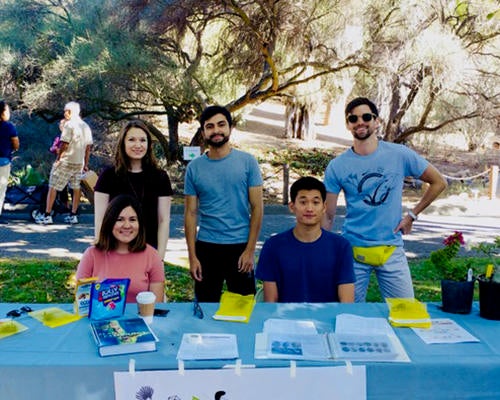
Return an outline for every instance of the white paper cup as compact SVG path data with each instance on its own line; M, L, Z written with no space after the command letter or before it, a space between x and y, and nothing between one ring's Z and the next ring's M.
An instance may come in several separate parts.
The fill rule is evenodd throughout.
M136 299L138 308L138 312L140 316L144 319L146 323L150 324L153 322L153 318L156 298L155 294L152 292L145 291L147 292L141 292L137 294Z

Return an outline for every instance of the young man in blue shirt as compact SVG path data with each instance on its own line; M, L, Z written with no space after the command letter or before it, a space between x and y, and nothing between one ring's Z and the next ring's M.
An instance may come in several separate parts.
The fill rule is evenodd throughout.
M291 229L273 236L266 241L260 253L256 277L263 281L264 293L264 301L269 302L354 302L354 279L352 249L348 241L340 236L322 229L321 224L325 209L326 189L322 182L312 177L301 177L291 187L289 208L296 218L296 225Z
M191 275L195 282L195 294L198 302L219 302L225 280L228 291L246 295L255 293L254 263L254 253L263 218L262 178L257 161L252 155L232 148L229 142L232 126L232 119L228 110L220 106L210 106L203 111L200 121L203 136L208 146L208 151L188 164L185 176L185 208L184 223Z
M346 215L341 234L350 241L354 252L354 268L356 276L355 295L356 303L365 301L367 288L372 270L376 273L381 293L384 298L397 297L410 298L414 296L411 276L403 246L402 234L409 234L417 217L446 187L446 182L439 172L426 160L408 147L398 144L378 140L376 133L379 127L378 108L367 98L359 97L348 103L345 110L346 126L353 136L353 146L330 162L325 172L325 184L327 192L327 209L323 225L324 229L331 230L336 211L338 195L343 190L346 201ZM406 176L415 177L429 184L428 188L418 202L403 215L402 204L403 183Z

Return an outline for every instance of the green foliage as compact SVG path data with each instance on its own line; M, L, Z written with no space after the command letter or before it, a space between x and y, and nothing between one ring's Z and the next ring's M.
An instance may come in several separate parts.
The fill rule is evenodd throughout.
M460 248L464 243L463 237L461 232L456 231L444 240L444 248L439 249L431 252L430 257L431 262L441 271L441 275L443 279L454 280L460 281L461 280L465 280L469 266L468 264L464 264L460 261L456 260Z
M266 161L275 166L280 166L284 164L289 164L290 168L292 169L300 175L311 175L322 176L328 164L332 160L332 155L331 151L313 148L314 149L300 149L288 148L290 149L272 151L264 157L264 155L259 158L259 161Z
M0 302L33 303L73 303L74 283L74 273L77 265L76 261L65 261L47 260L49 261L4 259L0 263ZM440 283L441 271L429 259L409 260L415 292L415 297L424 302L441 301ZM173 265L166 263L166 293L168 302L188 302L193 300L193 282L187 268ZM488 258L462 258L457 260L463 265L473 265L478 270L483 270L490 261ZM382 302L375 276L373 274L368 290L367 301L372 302ZM478 295L476 287L475 300ZM259 281L257 287L262 287Z
M71 291L71 277L75 270L76 266L76 262L60 261L16 260L2 260L0 264L0 302L7 302L32 303L69 303L73 301L73 294Z
M487 242L482 242L471 248L471 250L490 258L492 258L499 255L500 253L500 236L496 236L494 241L493 243Z
M45 180L40 173L29 164L26 165L26 166L18 170L13 172L9 177L9 186L12 185L33 186L37 186L43 184Z
M73 302L75 283L74 274L76 270L77 262L63 260L59 261L51 260L47 261L31 260L5 260L0 260L0 302L33 303L69 303ZM168 302L176 302L191 301L193 297L193 284L188 269L166 263L166 293Z

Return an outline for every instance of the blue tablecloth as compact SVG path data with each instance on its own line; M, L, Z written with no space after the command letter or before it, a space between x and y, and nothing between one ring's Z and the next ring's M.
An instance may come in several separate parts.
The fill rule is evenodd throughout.
M191 303L167 303L159 306L172 310L166 318L155 317L152 327L160 340L157 352L100 358L90 332L88 318L57 328L48 328L25 314L16 320L29 327L28 331L0 340L0 399L45 399L108 400L114 398L113 371L128 371L129 358L135 358L137 370L177 369L176 357L182 334L188 332L216 333L221 332L237 334L240 357L243 364L252 364L258 367L287 367L289 363L283 360L257 360L253 358L255 333L262 331L264 321L269 318L310 319L333 325L337 313L348 313L372 317L387 317L388 312L386 304L367 303L363 304L257 304L249 324L216 321L211 318L218 304L201 304L206 317L201 320L193 316ZM412 363L366 363L368 399L500 399L500 322L479 318L477 304L470 315L445 314L433 303L428 306L432 318L451 318L479 339L479 343L427 345L409 328L394 328ZM221 368L227 361L193 361L184 363L186 369ZM2 303L0 307L0 316L23 305ZM341 364L342 363L297 362L298 367ZM34 304L33 310L55 306L71 311L72 305L48 305ZM131 317L136 311L136 304L129 304L125 313Z

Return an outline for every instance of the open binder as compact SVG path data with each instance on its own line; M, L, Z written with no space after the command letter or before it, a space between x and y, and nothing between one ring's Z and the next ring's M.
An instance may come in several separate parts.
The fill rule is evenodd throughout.
M384 318L366 318L348 314L342 314L337 317L337 326L335 332L326 332L320 333L316 330L311 330L311 320L305 329L300 329L306 326L305 321L289 320L280 320L277 331L272 325L265 327L264 332L256 334L254 358L259 359L278 359L328 361L340 361L344 360L388 362L408 362L409 359L401 343L387 322ZM370 325L369 329L359 329L353 327ZM284 322L289 324L288 328L284 328Z

